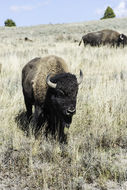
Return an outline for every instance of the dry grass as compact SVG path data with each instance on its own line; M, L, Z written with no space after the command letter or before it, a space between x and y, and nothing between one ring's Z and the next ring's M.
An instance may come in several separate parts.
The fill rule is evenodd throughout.
M126 190L127 188L127 121L127 47L123 48L111 48L107 46L98 48L78 46L78 42L83 34L90 31L94 31L106 28L114 29L127 34L127 19L111 19L103 21L96 21L92 22L58 25L44 25L35 27L19 28L0 28L0 37L1 41L0 48L0 63L2 63L2 71L0 75L0 190L43 190L60 190L81 190ZM73 73L79 74L80 67L84 74L84 79L78 94L77 113L74 117L70 129L65 131L68 133L68 145L60 145L50 137L46 140L42 132L37 141L30 133L30 127L26 120L24 103L21 85L21 70L26 63L33 58L38 56L42 56L53 54L63 57L67 62L70 68ZM34 42L27 42L23 39L27 37Z

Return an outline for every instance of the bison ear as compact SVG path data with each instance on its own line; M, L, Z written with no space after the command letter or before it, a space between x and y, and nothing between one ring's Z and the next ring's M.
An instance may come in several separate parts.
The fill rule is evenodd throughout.
M82 83L83 79L83 73L81 69L80 70L80 76L81 77L77 78L78 85L80 85Z
M52 88L56 88L57 84L58 83L54 83L50 81L51 75L52 74L49 74L46 79L46 82L48 86Z

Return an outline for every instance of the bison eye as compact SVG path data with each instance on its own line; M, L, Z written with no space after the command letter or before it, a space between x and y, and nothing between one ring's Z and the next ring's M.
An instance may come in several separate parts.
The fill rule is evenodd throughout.
M60 90L57 90L57 96L60 97L65 95L65 94L62 90L58 89Z

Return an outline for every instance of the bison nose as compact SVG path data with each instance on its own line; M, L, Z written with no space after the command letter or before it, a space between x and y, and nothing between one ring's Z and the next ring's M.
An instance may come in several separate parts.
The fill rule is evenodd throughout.
M73 115L76 111L75 107L70 107L66 110L66 114L69 115Z

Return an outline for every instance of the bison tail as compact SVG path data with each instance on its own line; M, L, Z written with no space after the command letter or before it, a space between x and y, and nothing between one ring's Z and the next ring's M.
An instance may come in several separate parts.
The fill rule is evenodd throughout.
M81 45L82 39L81 40L79 43L79 47Z

